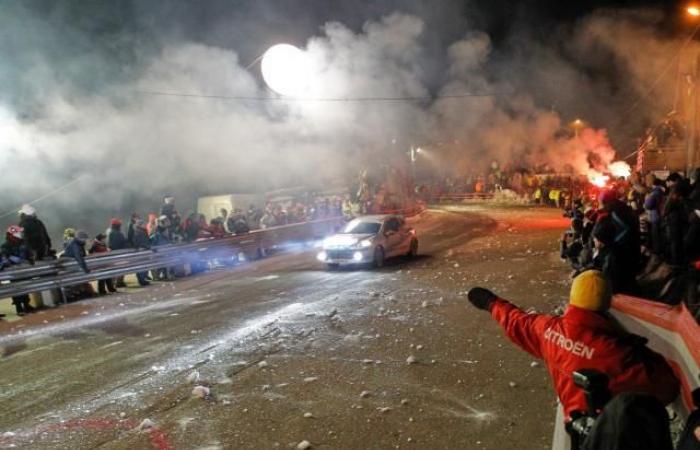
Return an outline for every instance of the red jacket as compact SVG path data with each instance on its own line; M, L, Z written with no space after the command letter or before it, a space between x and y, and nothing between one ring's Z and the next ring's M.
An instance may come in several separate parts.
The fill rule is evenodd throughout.
M504 300L499 299L492 304L491 315L501 325L509 339L532 355L544 360L567 418L574 411L586 412L588 408L583 390L574 384L572 375L574 371L581 369L593 369L607 374L610 380L609 389L613 395L624 392L641 392L653 395L665 404L672 402L679 394L679 383L665 359L641 343L621 328L613 318L603 314L569 306L563 316L554 316L526 313Z

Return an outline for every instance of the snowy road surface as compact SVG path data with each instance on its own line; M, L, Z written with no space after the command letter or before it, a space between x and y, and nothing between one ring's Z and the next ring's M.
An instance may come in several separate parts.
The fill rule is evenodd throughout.
M362 270L325 271L309 250L299 249L239 268L222 270L48 310L0 327L0 448L77 449L223 449L304 448L308 440L309 448L368 449L381 448L548 449L554 415L553 398L544 369L508 343L488 315L467 307L463 291L476 284L488 286L526 306L550 310L567 296L567 268L556 258L556 238L566 224L557 210L464 207L449 211L428 211L414 221L421 240L421 257L411 261L398 260L379 271Z

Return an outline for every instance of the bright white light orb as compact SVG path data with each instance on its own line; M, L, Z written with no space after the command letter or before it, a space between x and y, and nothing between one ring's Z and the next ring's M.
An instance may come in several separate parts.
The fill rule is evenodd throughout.
M261 63L261 70L263 78L267 85L274 91L280 94L288 96L299 96L305 93L309 87L311 73L309 57L301 50L293 45L285 44L278 44L269 48L263 55Z

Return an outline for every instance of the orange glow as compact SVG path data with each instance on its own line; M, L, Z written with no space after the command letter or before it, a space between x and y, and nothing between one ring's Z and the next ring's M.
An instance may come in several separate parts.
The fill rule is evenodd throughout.
M686 10L689 15L696 17L700 16L700 8L697 6L693 5L688 7L687 8Z

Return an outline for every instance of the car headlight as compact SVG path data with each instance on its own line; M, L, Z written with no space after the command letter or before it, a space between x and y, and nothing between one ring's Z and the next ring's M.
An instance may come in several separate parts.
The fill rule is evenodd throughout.
M363 248L367 248L372 246L372 242L371 239L367 239L360 241L358 244L359 247Z

